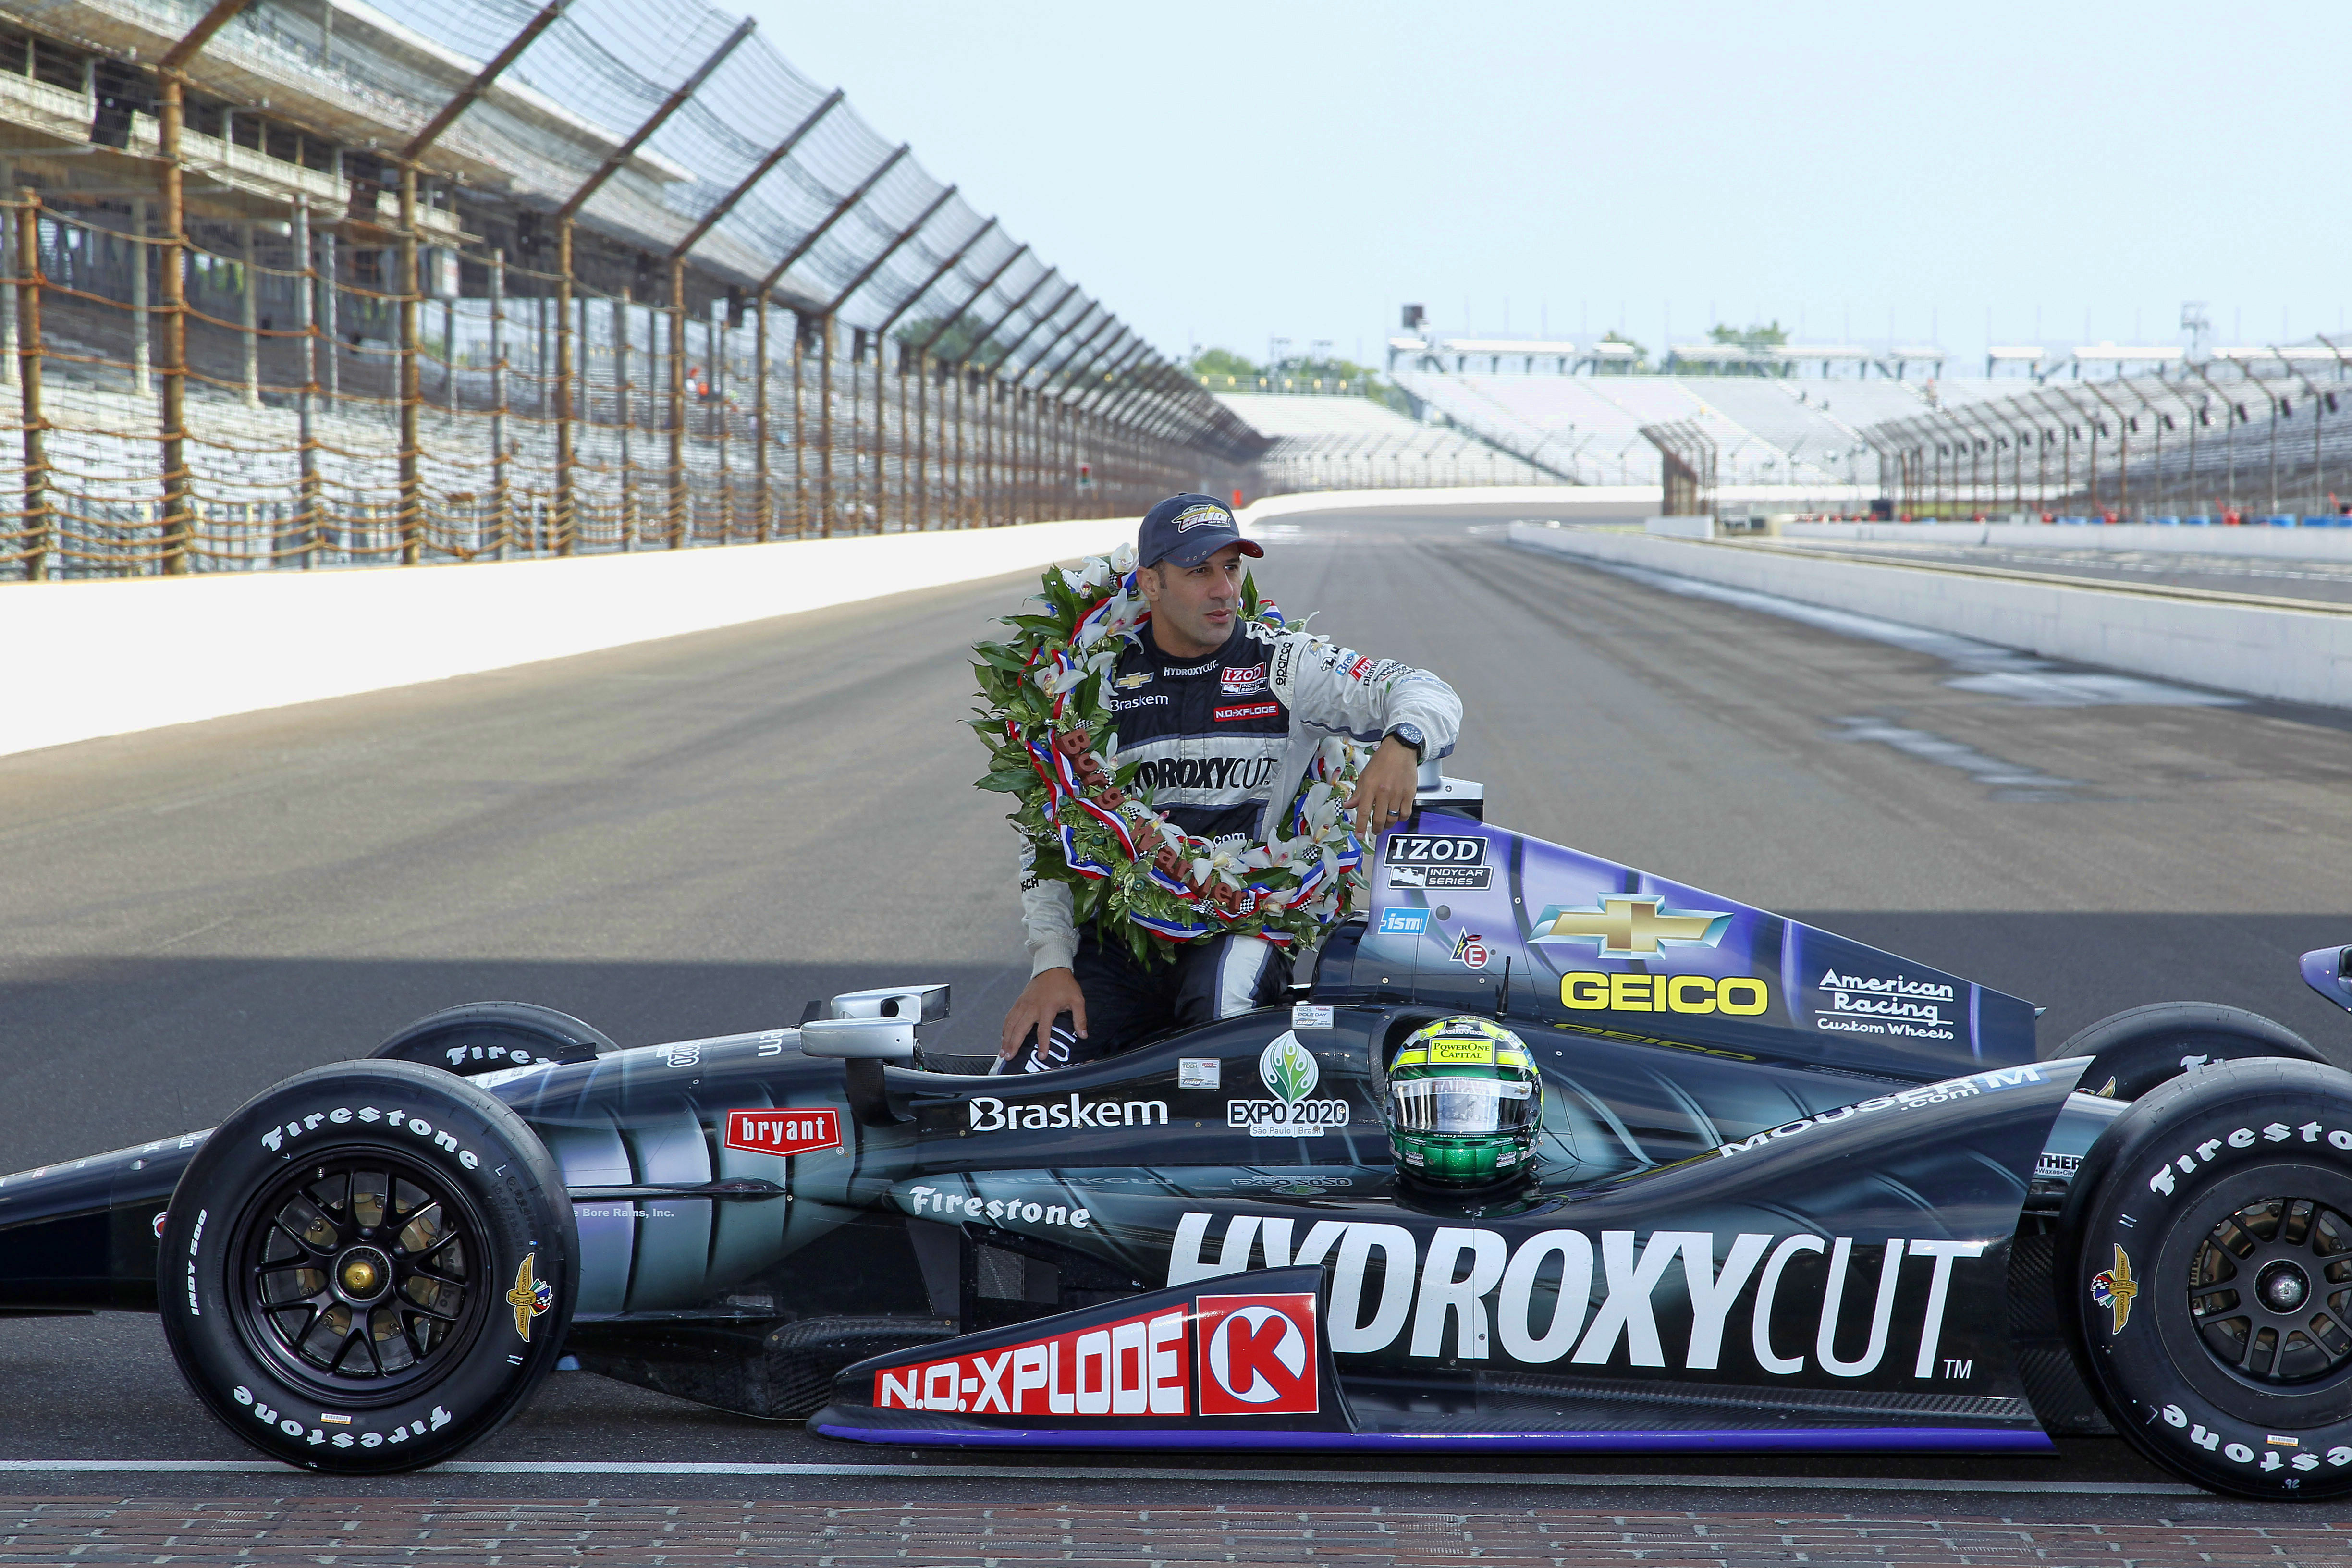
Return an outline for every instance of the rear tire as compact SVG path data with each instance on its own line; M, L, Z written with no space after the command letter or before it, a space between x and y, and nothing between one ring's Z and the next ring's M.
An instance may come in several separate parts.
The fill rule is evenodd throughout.
M2315 1500L2352 1492L2352 1075L2327 1066L2278 1058L2224 1062L2159 1084L2115 1121L2087 1154L2060 1221L2053 1279L2059 1312L2085 1378L2119 1433L2155 1462L2209 1489L2249 1497Z
M333 1064L290 1078L249 1101L205 1139L174 1189L160 1242L159 1300L167 1342L190 1386L234 1433L275 1459L322 1471L355 1474L406 1470L446 1459L488 1434L521 1407L556 1363L573 1305L579 1242L561 1174L538 1137L505 1103L442 1070L389 1059Z
M2149 1005L2117 1013L2086 1026L2041 1056L2045 1060L2090 1056L2095 1059L2078 1084L2082 1091L2126 1101L2139 1098L2164 1081L2218 1061L2280 1058L2326 1064L2327 1058L2291 1029L2250 1010L2211 1003L2176 1002Z
M585 1061L620 1049L614 1041L581 1020L550 1007L530 1003L490 1001L449 1006L415 1021L389 1037L370 1054L372 1059L394 1059L424 1063L463 1077L538 1064Z

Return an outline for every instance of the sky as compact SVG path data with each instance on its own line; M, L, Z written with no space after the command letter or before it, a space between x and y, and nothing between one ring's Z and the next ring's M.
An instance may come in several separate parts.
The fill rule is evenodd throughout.
M2352 4L1992 3L1791 4L1194 0L1181 6L967 0L719 0L759 18L767 41L819 83L842 86L867 119L1174 356L1215 344L1263 360L1274 336L1376 363L1405 302L1423 303L1439 332L1591 339L1613 327L1651 347L1700 338L1710 324L1777 320L1800 342L1938 342L1965 363L1990 342L2179 342L2183 302L2205 300L2216 343L2280 342L2344 326L2352 278L2343 67L2352 57Z

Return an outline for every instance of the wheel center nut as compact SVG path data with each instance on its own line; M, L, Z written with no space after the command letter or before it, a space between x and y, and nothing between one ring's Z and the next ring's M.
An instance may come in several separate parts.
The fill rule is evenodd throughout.
M381 1294L389 1274L389 1260L374 1247L358 1247L346 1253L337 1268L336 1277L340 1293L355 1303L365 1302Z
M2282 1261L2270 1264L2258 1277L2256 1289L2263 1304L2273 1311L2284 1313L2294 1311L2304 1304L2309 1290L2307 1277L2293 1263Z

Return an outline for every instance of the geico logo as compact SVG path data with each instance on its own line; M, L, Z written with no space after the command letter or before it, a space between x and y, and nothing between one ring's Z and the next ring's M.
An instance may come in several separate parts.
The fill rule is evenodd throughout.
M1225 756L1155 757L1142 761L1134 778L1135 784L1142 789L1225 790L1247 791L1261 788L1272 781L1277 763L1276 757L1260 755Z
M1726 1323L1739 1302L1748 1302L1749 1353L1766 1373L1790 1377L1811 1363L1835 1377L1860 1377L1877 1370L1895 1339L1894 1319L1908 1259L1927 1263L1924 1302L1917 1309L1914 1377L1933 1378L1955 1259L1980 1258L1986 1242L1893 1238L1880 1246L1866 1339L1857 1356L1839 1353L1854 1238L1744 1234L1732 1237L1718 1269L1716 1235L1694 1231L1601 1231L1597 1269L1592 1238L1575 1229L1547 1229L1517 1243L1490 1229L1444 1226L1423 1239L1401 1225L1350 1221L1317 1221L1294 1250L1292 1217L1234 1216L1222 1236L1214 1265L1202 1258L1213 1215L1196 1212L1181 1216L1170 1258L1171 1286L1247 1270L1255 1244L1265 1268L1332 1263L1328 1341L1339 1354L1381 1352L1406 1334L1409 1356L1488 1360L1498 1337L1505 1359L1522 1364L1609 1365L1621 1345L1631 1367L1668 1367L1654 1297L1675 1258L1690 1326L1679 1365L1694 1372L1719 1370ZM1377 1253L1382 1283L1367 1316L1364 1285ZM1597 1307L1591 1299L1596 1279L1605 1288ZM1872 1289L1865 1263L1861 1290Z
M2210 1163L2223 1147L2245 1149L2259 1141L2273 1143L2294 1142L2314 1145L2323 1140L2338 1152L2352 1152L2352 1131L2325 1129L2317 1121L2293 1127L2275 1121L2258 1131L2242 1126L2220 1138L2207 1140L2159 1166L2147 1181L2150 1191L2170 1197L2176 1190L2176 1175L2192 1175L2204 1163Z
M329 1112L309 1114L269 1130L261 1136L260 1142L272 1152L279 1152L287 1142L315 1131L322 1125L373 1124L381 1121L386 1129L404 1130L433 1145L457 1154L459 1163L468 1171L478 1168L479 1161L474 1153L461 1148L455 1138L446 1131L436 1131L430 1123L397 1110L379 1111L373 1107L351 1108L341 1106Z
M1091 1214L1087 1208L1015 1200L983 1199L980 1196L945 1192L919 1184L906 1193L913 1214L934 1212L993 1222L1002 1220L1084 1229L1090 1225Z
M1639 1011L1752 1016L1763 1013L1769 1005L1769 989L1763 980L1741 977L1718 978L1704 975L1661 975L1626 973L1571 972L1561 976L1560 996L1563 1005L1579 1010Z
M2044 1080L2039 1067L2021 1067L1969 1075L1871 1099L1767 1130L1744 1140L1728 1142L1717 1148L1718 1155L1729 1156L1746 1152L1811 1129L1892 1109L1915 1110Z
M877 1407L969 1414L1045 1414L1085 1416L1188 1415L1190 1375L1185 1309L1181 1306L993 1351L877 1372L873 1402Z
M2255 1467L2259 1452L2259 1469L2265 1472L2287 1468L2306 1472L2321 1468L2322 1456L2304 1451L2287 1458L2277 1451L2280 1447L2301 1448L2301 1439L2264 1433L2260 1436L2261 1450L2250 1443L2231 1441L2223 1446L2223 1435L2193 1421L2179 1405L2166 1405L2158 1415L2166 1426L2186 1432L2189 1442L2209 1452L2218 1451L2233 1463ZM2332 1468L2352 1465L2352 1446L2336 1445L2326 1449L2323 1461ZM2284 1484L2294 1485L2291 1478Z
M1163 1100L1085 1101L1074 1092L1064 1102L1008 1104L997 1097L976 1097L968 1101L969 1131L980 1131L1162 1124L1169 1122L1168 1107Z
M233 1398L266 1426L275 1426L286 1437L306 1440L307 1446L333 1446L341 1448L395 1446L446 1426L456 1418L446 1409L436 1404L429 1415L383 1430L350 1431L353 1416L321 1412L315 1426L310 1426L262 1402L247 1386L240 1385L233 1390Z

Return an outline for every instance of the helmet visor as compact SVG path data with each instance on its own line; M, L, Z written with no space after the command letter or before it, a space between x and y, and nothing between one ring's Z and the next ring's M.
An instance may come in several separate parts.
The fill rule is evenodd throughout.
M1392 1125L1400 1131L1444 1134L1480 1135L1516 1131L1528 1125L1532 1106L1531 1084L1465 1077L1435 1077L1391 1083Z

